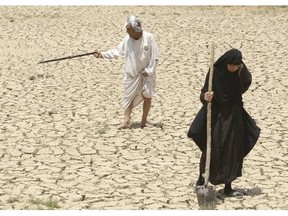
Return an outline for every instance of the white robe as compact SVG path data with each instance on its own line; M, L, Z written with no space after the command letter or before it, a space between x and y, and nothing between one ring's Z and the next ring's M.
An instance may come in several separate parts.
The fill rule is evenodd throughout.
M156 70L159 54L158 50L157 45L152 34L147 32L143 31L143 35L140 39L136 40L127 35L119 45L115 48L105 52L101 52L103 59L111 59L116 58L120 56L125 57L126 62L125 65L125 72L124 81L125 89L123 101L123 106L125 111L133 101L133 107L137 106L141 102L144 100L143 96L147 98L151 98L156 95ZM145 77L140 73L145 70L149 76Z

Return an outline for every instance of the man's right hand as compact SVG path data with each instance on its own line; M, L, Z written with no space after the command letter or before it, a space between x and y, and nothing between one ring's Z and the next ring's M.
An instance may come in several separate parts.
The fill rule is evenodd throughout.
M93 55L97 58L102 58L101 52L96 51Z

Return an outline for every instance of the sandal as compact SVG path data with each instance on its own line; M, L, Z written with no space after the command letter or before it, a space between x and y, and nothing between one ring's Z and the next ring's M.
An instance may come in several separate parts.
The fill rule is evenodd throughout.
M240 197L244 196L244 193L234 190L233 190L227 194L223 193L224 196L231 197Z

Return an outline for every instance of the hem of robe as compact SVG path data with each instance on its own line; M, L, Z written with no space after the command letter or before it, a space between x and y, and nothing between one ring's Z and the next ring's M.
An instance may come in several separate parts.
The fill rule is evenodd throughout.
M141 93L137 93L137 94L134 99L132 103L133 103L132 108L133 108L140 104L144 99Z
M152 98L155 96L156 96L156 92L155 87L152 87L151 83L148 87L148 82L145 82L145 80L139 76L137 78L130 80L130 84L132 80L132 84L129 85L128 83L125 84L130 86L128 88L126 85L125 92L126 97L124 97L123 104L124 110L126 110L133 102L132 106L132 109L138 105L144 100L144 96L142 94L145 90L149 90Z

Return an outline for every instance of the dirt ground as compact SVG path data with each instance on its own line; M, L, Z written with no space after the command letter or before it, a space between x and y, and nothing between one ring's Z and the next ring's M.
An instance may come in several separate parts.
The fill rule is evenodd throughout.
M33 6L0 6L0 67L0 210L20 209L113 210L198 210L198 202L191 188L197 179L200 151L187 136L188 127L201 106L199 96L209 64L211 42L216 44L215 59L232 47L241 49L245 63L252 73L253 83L244 96L244 107L256 121L262 132L257 144L244 161L243 176L234 182L233 187L246 191L248 195L241 198L225 198L218 200L217 210L286 210L288 206L288 149L287 144L288 114L287 95L288 81L285 76L288 70L287 61L288 7L258 6L235 7L211 6ZM122 106L124 61L120 59L113 61L105 61L91 56L40 65L38 61L99 50L105 51L118 45L126 33L122 28L125 18L132 13L141 19L145 30L154 34L160 50L160 59L157 71L157 96L153 99L150 120L157 123L154 127L141 129L139 125L143 109L139 105L133 112L131 130L117 130L116 126L124 119ZM223 189L222 184L215 189Z

